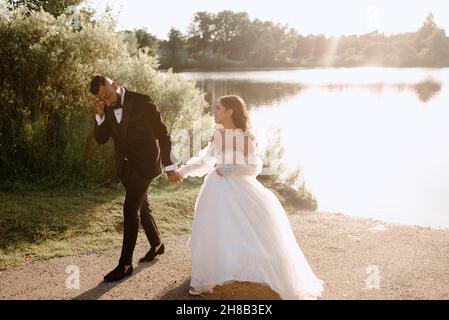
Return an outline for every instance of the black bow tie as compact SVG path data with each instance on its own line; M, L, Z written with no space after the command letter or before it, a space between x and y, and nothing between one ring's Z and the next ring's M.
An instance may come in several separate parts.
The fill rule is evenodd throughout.
M113 109L116 110L124 107L122 105L120 102L117 102L117 104L113 106Z

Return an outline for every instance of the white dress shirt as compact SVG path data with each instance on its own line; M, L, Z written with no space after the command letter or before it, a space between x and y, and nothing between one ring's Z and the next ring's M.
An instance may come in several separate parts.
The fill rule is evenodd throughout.
M115 109L114 108L114 112L117 122L117 123L121 124L123 113L123 107ZM121 105L123 106L124 104L125 92L126 94L125 88L121 87L120 88ZM100 117L97 113L96 115L96 120L99 127L105 120L105 116L104 113L102 117ZM175 164L165 167L165 171L173 171L178 169L178 167L176 163Z

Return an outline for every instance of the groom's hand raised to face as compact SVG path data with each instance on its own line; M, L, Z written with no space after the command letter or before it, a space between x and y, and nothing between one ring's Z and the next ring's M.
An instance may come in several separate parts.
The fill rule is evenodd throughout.
M103 117L104 113L105 103L96 97L94 95L92 99L93 107L93 108L96 114L97 114L101 117Z

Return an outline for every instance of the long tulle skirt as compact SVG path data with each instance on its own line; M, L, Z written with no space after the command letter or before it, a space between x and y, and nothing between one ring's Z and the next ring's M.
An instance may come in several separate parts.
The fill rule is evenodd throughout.
M255 177L233 176L222 178L214 170L206 177L196 202L194 219L189 244L192 257L192 269L191 286L202 291L212 291L213 287L232 281L265 283L283 299L291 300L298 299L318 299L323 291L323 282L315 276L297 242L284 209L275 195L261 184Z

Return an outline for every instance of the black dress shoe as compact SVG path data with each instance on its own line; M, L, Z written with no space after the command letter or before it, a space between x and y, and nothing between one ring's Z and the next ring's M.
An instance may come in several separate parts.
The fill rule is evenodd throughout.
M163 254L165 250L165 248L164 244L161 244L157 250L154 247L150 249L148 253L144 257L139 260L139 262L149 262L153 261L156 256L159 255Z
M118 265L114 270L109 273L104 277L104 281L107 282L112 282L119 281L133 274L133 269L132 265L128 266Z

